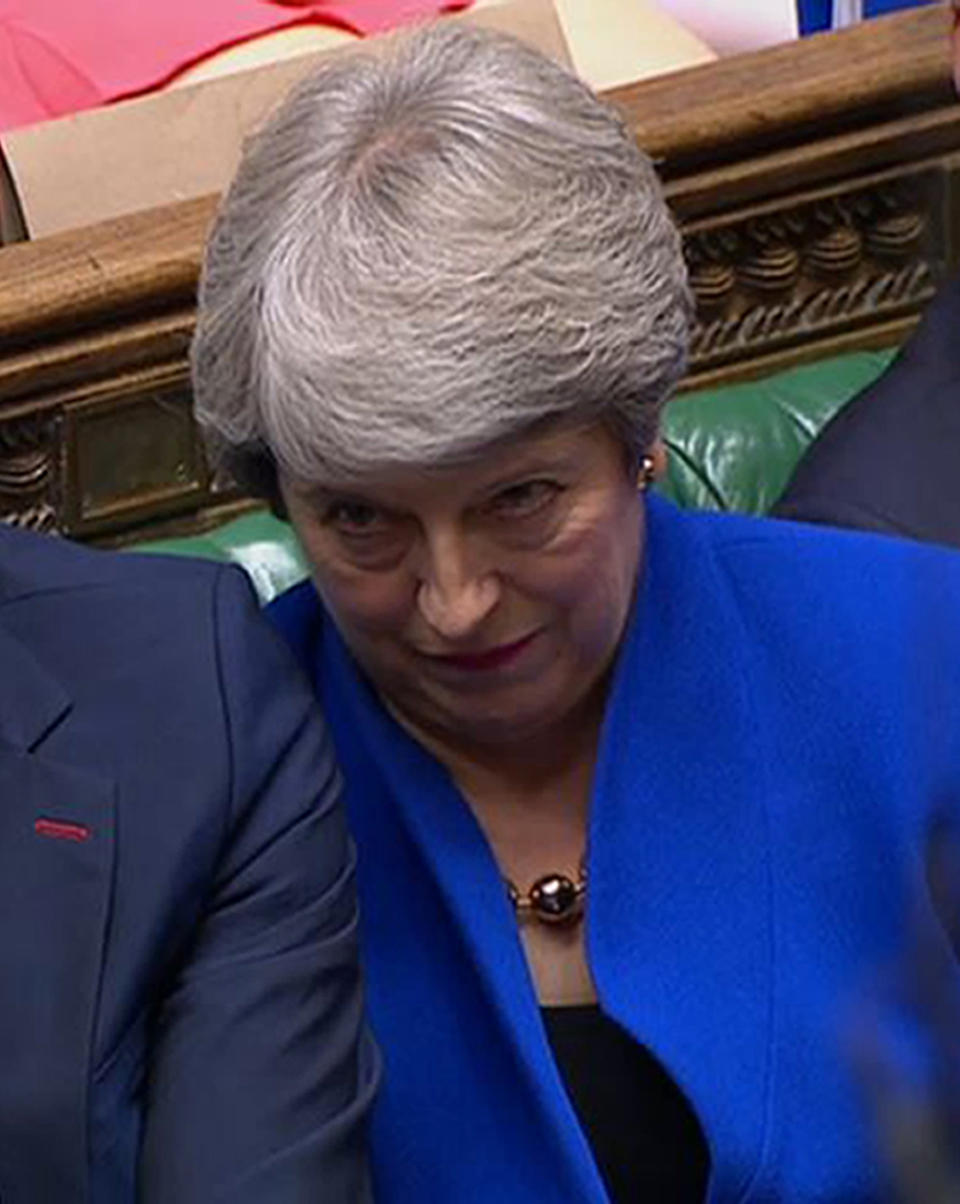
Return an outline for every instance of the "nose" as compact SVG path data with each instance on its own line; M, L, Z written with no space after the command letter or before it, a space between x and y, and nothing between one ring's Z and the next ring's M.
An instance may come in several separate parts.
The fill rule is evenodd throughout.
M417 601L419 610L430 627L444 639L452 641L462 640L472 634L497 605L501 588L497 575L474 564L463 539L454 535L433 537L427 549L427 560L418 586Z

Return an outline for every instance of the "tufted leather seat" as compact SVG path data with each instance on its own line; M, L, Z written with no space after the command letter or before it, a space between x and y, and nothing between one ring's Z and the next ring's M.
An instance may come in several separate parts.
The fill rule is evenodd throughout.
M812 440L835 413L879 375L895 355L893 350L849 354L816 362L745 383L682 394L669 404L664 415L664 436L670 450L669 469L662 492L683 507L734 511L758 515L766 514L781 495L800 458Z
M670 453L667 477L657 488L681 506L765 514L778 498L805 448L835 412L884 370L894 351L855 353L809 364L753 381L682 394L667 405L663 430ZM261 599L265 602L308 574L306 564L289 526L261 509L198 536L140 544L138 550L189 555L238 564L248 572Z

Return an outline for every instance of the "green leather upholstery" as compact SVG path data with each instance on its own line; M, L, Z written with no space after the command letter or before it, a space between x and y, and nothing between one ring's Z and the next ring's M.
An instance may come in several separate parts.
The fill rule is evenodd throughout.
M810 364L745 383L684 394L667 405L663 430L670 452L668 476L657 488L681 506L765 514L778 498L803 451L830 417L883 370L894 351L855 353ZM137 550L198 556L240 565L247 571L264 603L308 574L307 566L289 526L262 510L242 517L200 536L140 544Z
M663 434L670 451L668 472L661 491L683 507L734 511L758 515L766 514L780 496L803 452L832 415L880 374L896 353L893 349L877 352L860 352L816 362L753 381L680 395L666 407Z
M135 551L194 556L239 565L248 573L259 597L265 603L309 574L307 565L291 527L264 509L242 516L201 535L136 544Z

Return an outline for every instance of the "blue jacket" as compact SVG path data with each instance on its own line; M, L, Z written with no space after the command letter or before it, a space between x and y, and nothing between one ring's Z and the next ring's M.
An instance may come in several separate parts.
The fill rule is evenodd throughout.
M301 676L258 612L249 587L237 571L181 561L98 553L0 526L0 1199L5 1204L295 1204L317 1200L356 1204L363 1192L362 1122L376 1069L360 1044L360 1005L351 860L329 742Z
M645 571L611 688L593 797L588 850L587 953L602 1008L660 1060L692 1102L713 1158L711 1201L867 1202L880 1196L870 1134L843 1050L858 998L904 944L906 919L915 900L935 941L943 939L924 893L924 839L941 808L960 810L960 558L931 547L769 521L687 514L652 499ZM397 727L358 674L310 586L300 586L276 603L273 614L326 697L359 853L362 935L372 1023L385 1055L385 1083L372 1130L378 1204L603 1204L605 1192L550 1055L512 913L495 862L469 810L439 765Z

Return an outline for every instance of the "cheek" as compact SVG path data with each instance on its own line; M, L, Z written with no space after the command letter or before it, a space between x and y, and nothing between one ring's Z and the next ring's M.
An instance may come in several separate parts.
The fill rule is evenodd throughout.
M399 631L408 621L413 599L405 574L362 571L345 564L339 558L331 555L322 540L306 538L301 533L300 537L312 567L314 583L325 605L343 631L371 636L389 634Z
M551 584L551 592L555 605L566 614L571 633L577 641L592 646L607 646L618 638L634 592L641 544L640 529L635 507L628 502L624 507L593 516L594 520L568 532L564 545L553 559L555 570Z
M411 611L410 596L404 585L377 574L362 575L337 573L322 573L319 569L316 575L317 587L327 607L335 616L342 627L371 636L399 634L407 624Z

